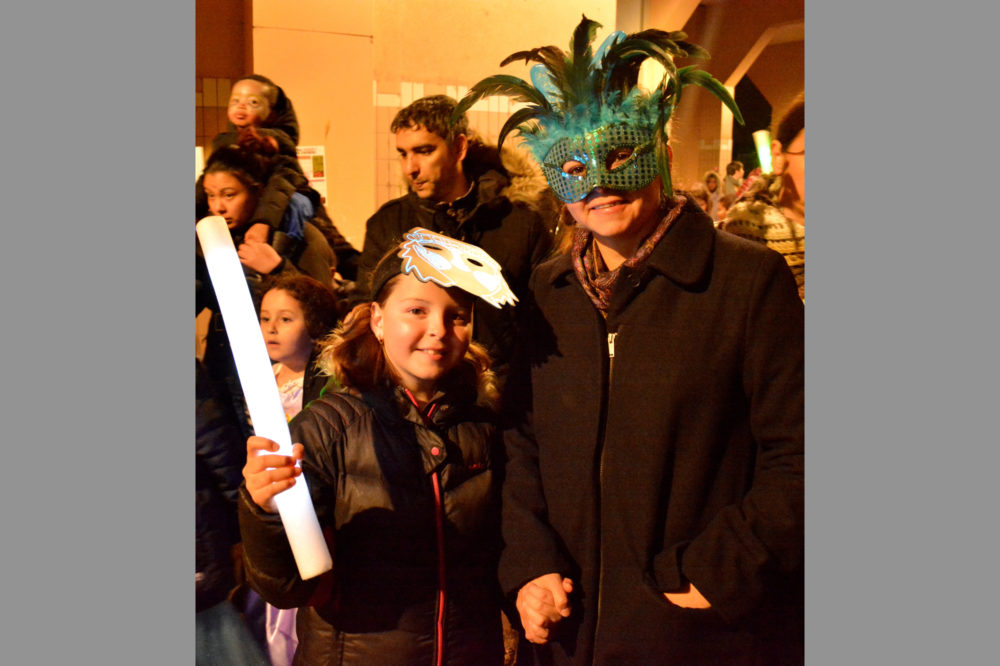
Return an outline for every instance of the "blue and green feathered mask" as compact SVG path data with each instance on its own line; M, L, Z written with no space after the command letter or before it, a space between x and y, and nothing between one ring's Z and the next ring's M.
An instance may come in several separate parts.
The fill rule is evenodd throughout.
M596 186L629 191L643 188L660 175L665 193L672 194L666 129L670 116L680 100L682 87L693 84L707 88L731 110L740 124L744 122L734 100L722 84L706 72L690 67L676 68L673 57L709 57L704 49L684 41L686 34L652 29L630 34L618 30L606 38L595 53L591 46L600 24L584 17L573 33L569 54L552 45L512 54L501 62L501 67L518 60L538 63L531 69L531 83L511 75L495 75L476 83L453 111L455 119L483 97L503 94L528 105L512 114L499 133L499 147L515 128L543 169L551 189L568 204L582 199ZM646 58L652 58L665 67L665 74L657 88L647 92L638 86L639 67Z

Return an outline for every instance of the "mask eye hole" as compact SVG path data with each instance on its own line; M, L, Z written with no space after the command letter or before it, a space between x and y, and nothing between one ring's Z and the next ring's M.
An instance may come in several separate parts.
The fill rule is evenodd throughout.
M613 149L607 154L606 161L606 169L613 170L624 166L636 152L635 146L626 146Z
M467 261L471 264L477 267L481 268L485 267L483 263L473 258L468 258Z
M444 252L443 248L437 245L425 243L423 246L425 249L436 252Z
M561 168L564 173L570 176L581 178L585 177L587 173L586 165L577 160L568 160L563 164Z

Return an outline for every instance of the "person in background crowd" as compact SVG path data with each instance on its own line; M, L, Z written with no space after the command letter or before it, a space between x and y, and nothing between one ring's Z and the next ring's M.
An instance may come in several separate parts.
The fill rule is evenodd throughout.
M723 212L721 203L722 199L722 191L718 174L713 169L704 174L702 181L708 193L710 201L708 211L715 221L722 218Z
M204 366L196 360L196 655L198 666L267 666L268 662L240 613L228 598L237 584L233 551L239 540L237 517L237 502L243 462L241 435L228 403L217 399Z
M726 167L726 176L723 182L722 195L725 197L733 197L743 182L744 172L744 165L739 161L732 161Z
M338 323L337 299L327 286L307 276L289 276L277 280L268 289L262 298L259 316L261 330L272 366L286 416L290 421L306 405L321 394L327 382L316 366L316 359L319 341L327 336ZM265 610L265 632L272 666L291 666L297 646L295 627L296 609L280 609L267 604Z
M734 205L730 207L720 227L731 233L765 245L780 253L785 259L795 277L800 298L804 300L804 182L805 178L804 159L805 136L804 123L804 93L797 96L773 126L771 147L773 175L760 175Z
M252 216L270 172L271 162L267 148L248 135L243 145L222 148L214 152L207 161L202 180L211 213L225 218L237 249L255 305L260 303L266 278L284 275L307 275L327 285L331 284L336 258L324 237L310 221L302 222L300 227L304 242L283 256L271 243L246 238L245 234L252 223ZM241 429L245 437L252 434L229 342L215 294L199 244L196 248L196 315L206 308L213 313L209 322L203 359L219 394L230 396L237 414L243 415Z

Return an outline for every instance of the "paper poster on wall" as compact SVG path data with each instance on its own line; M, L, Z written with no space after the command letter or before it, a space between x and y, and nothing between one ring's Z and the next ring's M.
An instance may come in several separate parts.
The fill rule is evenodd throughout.
M202 172L204 168L204 161L203 148L200 146L196 146L196 175L195 173L196 181L200 177Z
M311 187L318 191L325 205L327 198L327 189L325 169L325 146L297 146L298 159L304 173L308 180Z

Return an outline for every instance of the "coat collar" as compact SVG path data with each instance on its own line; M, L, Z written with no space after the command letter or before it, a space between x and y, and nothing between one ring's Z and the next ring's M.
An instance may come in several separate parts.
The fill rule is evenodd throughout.
M692 199L689 197L682 211L646 261L645 265L683 286L693 286L703 279L709 269L715 241L715 230L712 221ZM573 273L572 257L568 251L555 258L549 280L551 284Z
M437 202L421 198L413 192L408 193L408 200L424 217L433 218L439 213L445 216L454 218L459 226L476 215L480 208L495 209L506 205L507 200L503 190L510 184L508 178L498 171L490 170L471 180L470 190L454 202Z

